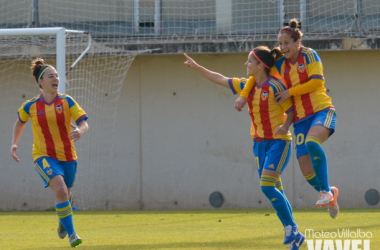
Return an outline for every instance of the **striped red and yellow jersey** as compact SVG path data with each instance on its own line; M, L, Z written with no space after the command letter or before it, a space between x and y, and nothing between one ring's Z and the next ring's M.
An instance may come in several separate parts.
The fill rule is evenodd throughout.
M274 132L276 128L283 124L286 120L286 116L285 112L290 112L293 108L291 100L289 99L279 105L275 98L275 93L285 90L286 88L279 80L271 76L260 87L256 83L250 92L247 99L248 111L252 121L251 128L251 137L257 139L274 139L291 140L291 133L289 132L285 135L275 134ZM229 78L229 86L234 94L239 94L243 89L247 80L243 78Z
M287 86L289 88L301 85L313 79L319 79L323 81L323 85L314 91L298 96L292 96L294 105L295 123L300 120L328 108L333 108L332 100L326 93L326 89L324 85L323 66L320 58L316 52L312 48L301 47L299 53L298 59L294 62L292 62L284 57L275 62L275 68L277 72L281 77L281 78Z
M32 155L34 160L36 160L41 157L46 156L62 161L75 161L77 158L76 152L73 140L69 140L69 134L71 130L71 126L72 118L78 126L82 121L87 119L88 117L84 110L79 106L73 98L68 95L58 94L56 98L50 103L45 103L42 93L28 101L24 102L18 111L18 118L21 123L26 123L31 117L33 134L34 138Z

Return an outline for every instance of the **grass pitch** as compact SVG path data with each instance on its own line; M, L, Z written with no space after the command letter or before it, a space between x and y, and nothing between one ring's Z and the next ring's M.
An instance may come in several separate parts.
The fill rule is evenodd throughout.
M265 250L277 250L288 249L288 246L282 244L284 234L282 226L273 210L217 210L199 211L75 211L74 220L76 231L83 238L83 243L78 249L105 250L121 250L180 249L191 250L195 249L214 250L252 249ZM56 212L0 212L0 250L34 250L71 249L67 237L62 240L58 238L56 230L58 222ZM370 249L380 249L380 209L343 210L337 219L331 219L326 210L313 209L311 210L294 210L294 216L303 234L306 229L312 229L316 232L336 232L343 229L355 233L358 229L363 232L372 234L370 241ZM309 249L306 242L301 249L305 250ZM348 239L352 240L353 234Z

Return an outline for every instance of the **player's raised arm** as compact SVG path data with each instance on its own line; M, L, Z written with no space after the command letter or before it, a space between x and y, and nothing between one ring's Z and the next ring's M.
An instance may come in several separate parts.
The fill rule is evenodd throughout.
M226 77L222 75L219 73L211 71L208 69L198 64L190 57L185 53L184 52L184 56L185 56L187 60L183 63L188 67L191 68L199 72L206 78L211 81L224 87L229 88L228 81L228 77Z

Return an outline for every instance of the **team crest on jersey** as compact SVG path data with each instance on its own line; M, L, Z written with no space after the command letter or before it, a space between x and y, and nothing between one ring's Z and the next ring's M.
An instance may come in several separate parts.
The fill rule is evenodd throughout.
M48 175L51 175L53 172L54 171L50 168L48 168L47 171L46 171Z
M300 64L298 67L298 72L300 73L304 73L305 69L305 65L304 64Z
M62 106L63 105L57 105L56 108L57 113L60 114L61 114L63 109Z
M261 97L262 101L266 101L267 100L269 95L267 91L263 91L261 94Z

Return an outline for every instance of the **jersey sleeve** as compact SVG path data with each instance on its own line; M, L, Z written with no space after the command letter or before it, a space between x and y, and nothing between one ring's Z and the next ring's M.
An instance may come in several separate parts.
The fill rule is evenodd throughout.
M286 87L281 81L277 80L275 81L271 81L271 83L273 90L274 95L277 95L275 94L283 91L286 90ZM293 104L291 98L288 98L283 102L279 104L283 111L287 113L291 112L293 109Z
M303 84L289 89L289 94L292 96L298 96L315 91L315 90L324 85L323 67L322 62L318 54L313 50L309 48L306 52L305 55L309 80L309 81Z
M306 54L306 59L307 69L309 77L309 80L314 79L319 79L324 80L323 71L323 67L322 62L319 56L314 50L310 49L309 50Z
M76 124L79 125L83 120L87 120L88 118L87 114L85 112L79 105L72 97L67 95L65 98L68 102L71 116L72 116Z
M250 76L248 80L240 94L241 98L242 97L248 98L248 96L253 87L255 82L255 78L252 76Z
M285 102L280 103L280 105L282 109L285 113L289 113L289 112L293 111L293 104L291 98L289 98L284 101Z
M289 89L289 94L292 96L300 96L314 91L320 87L321 87L325 84L323 84L323 80L319 79L312 79L307 82L301 85L293 87Z
M24 123L26 123L30 118L30 111L29 113L30 106L31 104L29 100L25 102L24 102L20 108L18 110L18 118L19 122Z
M246 84L247 80L248 79L242 78L229 78L228 81L229 86L233 94L240 94L241 92L244 88Z
M247 98L254 85L255 81L255 78L252 76L250 76L243 90L241 91L240 96L243 97ZM276 67L274 66L273 66L270 71L270 75L274 76L275 78L280 79L281 77Z

